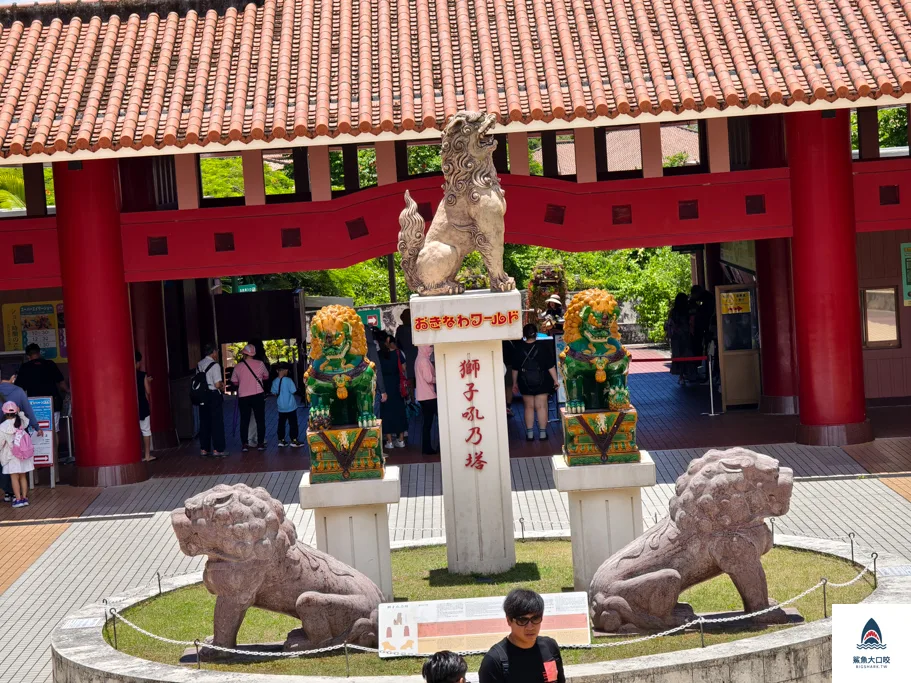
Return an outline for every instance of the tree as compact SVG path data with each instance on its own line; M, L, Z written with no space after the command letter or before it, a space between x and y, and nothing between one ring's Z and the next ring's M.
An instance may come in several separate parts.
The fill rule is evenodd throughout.
M906 106L895 107L878 109L878 138L880 148L904 147L908 146L908 119ZM857 116L856 111L852 111L850 116L851 138L852 149L859 149L859 140Z
M418 175L435 172L441 172L442 168L441 149L439 144L430 144L428 145L412 145L408 147L408 171L409 175Z
M689 154L685 151L680 151L663 158L663 167L668 168L685 166L689 159Z

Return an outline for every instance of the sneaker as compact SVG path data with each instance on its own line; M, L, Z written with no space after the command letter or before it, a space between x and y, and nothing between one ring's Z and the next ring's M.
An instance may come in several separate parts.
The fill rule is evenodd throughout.
M528 429L530 430L526 430L526 440L529 441L533 441L534 439L534 434L533 430Z
M230 453L226 451L221 452L215 451L211 454L211 457L220 458L224 458L229 457Z
M4 502L9 502L13 501L13 497L12 494L6 493L4 493L4 499L3 497Z
M257 450L260 451L264 451L266 450L266 446L265 443L257 445Z
M394 441L394 447L399 448L405 448L406 444L404 440L399 439Z
M540 431L539 432L539 440L547 440L548 436L546 431L542 430Z
M12 508L20 508L24 507L28 504L25 500L15 499L12 503Z
M23 506L28 506L29 504L28 498L24 498L19 502L21 502L25 505Z
M291 442L291 446L295 448L299 448L304 447L302 443L296 440Z
M247 444L243 444L241 450L243 453L249 452L249 445Z
M288 447L288 443L283 440L280 440L277 445L278 445L279 448L283 448Z

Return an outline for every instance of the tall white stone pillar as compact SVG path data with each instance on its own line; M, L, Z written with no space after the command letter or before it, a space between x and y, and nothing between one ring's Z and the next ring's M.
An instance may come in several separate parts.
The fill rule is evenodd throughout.
M515 565L515 548L512 506L502 340L521 338L521 297L518 291L495 293L484 290L459 296L411 297L411 308L414 343L419 346L434 345L435 355L448 567L450 572L491 574L507 571Z

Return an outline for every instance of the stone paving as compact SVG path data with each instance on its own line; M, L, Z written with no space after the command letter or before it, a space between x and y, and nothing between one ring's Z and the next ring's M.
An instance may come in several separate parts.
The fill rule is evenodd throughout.
M201 569L203 559L182 556L169 525L169 512L189 496L219 483L242 483L265 487L284 503L304 542L314 543L312 513L299 509L297 488L303 471L159 478L135 485L95 491L79 516L47 520L34 517L0 522L0 556L9 564L21 549L9 534L14 529L20 539L25 529L52 535L47 549L0 594L0 683L46 683L51 675L47 644L51 629L67 614L80 606L155 579L156 571L166 576ZM791 444L756 447L794 468L797 479L790 513L775 523L781 532L846 540L848 532L855 531L859 556L873 548L890 551L911 561L911 502L883 482L909 481L900 474L889 480L870 477L866 469L841 449L814 449ZM565 535L569 529L566 498L554 489L549 459L530 457L510 461L517 538ZM444 534L440 466L436 463L402 465L402 501L390 507L390 534L396 546L439 538ZM700 456L707 449L683 449L653 452L658 470L658 485L643 492L643 513L647 521L664 514L676 479L692 458Z

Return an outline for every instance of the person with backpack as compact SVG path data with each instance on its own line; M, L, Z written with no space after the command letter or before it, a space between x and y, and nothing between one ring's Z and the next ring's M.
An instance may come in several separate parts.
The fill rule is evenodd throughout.
M547 440L548 410L548 399L550 394L556 391L558 384L555 355L553 351L553 342L549 340L540 344L537 339L537 327L530 323L523 327L524 342L516 342L513 347L512 360L512 371L513 379L522 395L524 406L524 415L527 441L533 441L536 414L540 440Z
M15 383L18 375L14 374L0 380L0 404L9 401L21 407L38 436L43 436L43 431L38 426L38 421L32 409L28 398L24 390ZM17 499L9 475L3 474L0 477L0 486L4 493L4 502L9 502Z
M467 664L464 658L456 653L445 650L433 654L425 661L422 667L422 677L426 683L466 683Z
M277 396L278 422L277 435L279 447L291 446L297 448L302 446L299 440L299 427L297 413L298 404L297 399L297 387L293 379L289 377L290 365L286 362L282 362L277 365L278 378L274 379L271 388L271 393ZM289 440L285 440L286 428L286 423L289 427Z
M199 431L200 453L202 457L227 457L228 453L225 449L225 433L223 408L224 402L223 390L224 386L222 370L218 360L219 354L218 347L209 343L205 348L205 356L198 362L196 374L191 381L190 395L192 403L199 408L200 427Z
M235 365L231 378L231 383L237 386L237 392L240 415L240 431L242 443L242 452L248 452L250 447L247 441L251 415L255 418L257 431L257 450L265 451L265 394L264 383L269 377L268 367L261 361L254 358L257 352L253 344L248 344L243 348L241 360Z
M544 614L544 599L537 593L527 589L513 589L507 596L503 606L510 632L504 639L494 645L483 658L479 670L479 683L505 683L510 680L519 683L566 683L560 650L555 640L539 635Z
M14 496L12 507L17 508L28 506L29 502L27 497L28 489L27 473L34 471L34 448L27 431L30 422L25 413L20 410L17 404L11 401L6 401L2 406L3 420L0 424L0 462L4 474L11 477Z

